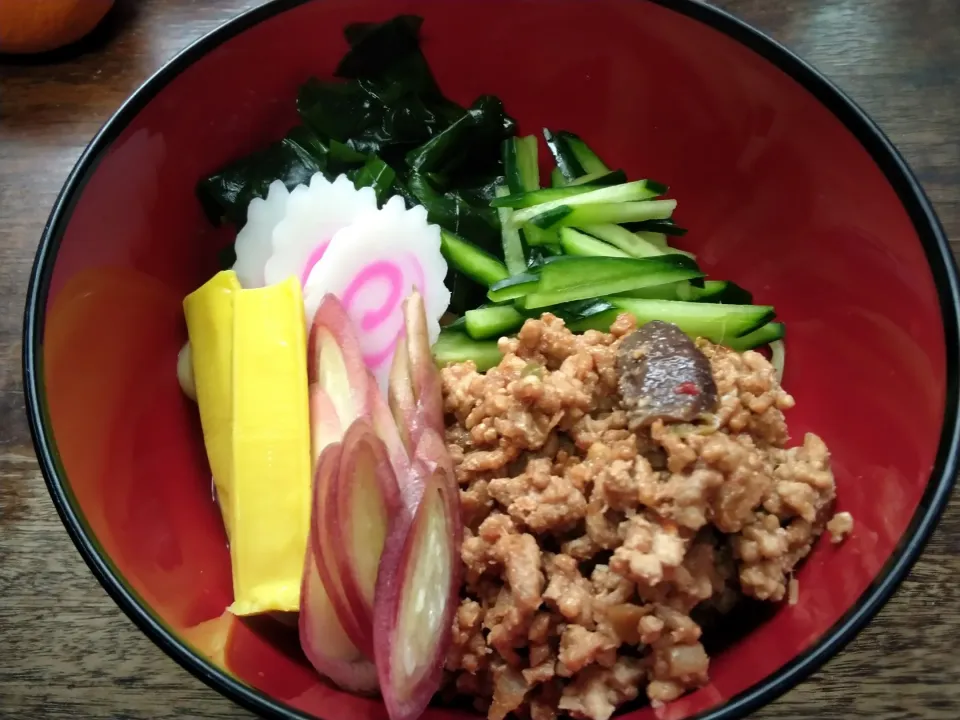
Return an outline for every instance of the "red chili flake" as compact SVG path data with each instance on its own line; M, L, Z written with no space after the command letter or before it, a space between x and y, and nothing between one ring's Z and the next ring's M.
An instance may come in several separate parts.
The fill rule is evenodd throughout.
M681 394L695 396L700 394L699 390L695 384L691 382L685 382L676 387L675 394Z

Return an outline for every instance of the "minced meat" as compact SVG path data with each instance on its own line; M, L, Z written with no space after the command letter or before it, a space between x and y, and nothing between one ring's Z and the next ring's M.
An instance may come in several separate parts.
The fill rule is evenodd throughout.
M729 609L740 595L778 602L797 590L792 573L826 526L837 542L853 529L848 513L832 514L835 489L828 449L820 438L809 433L798 447L786 448L788 433L784 413L795 400L782 389L768 360L758 352L739 353L700 339L695 346L709 364L717 396L708 415L684 422L662 416L647 423L634 423L619 394L617 356L622 340L637 329L629 316L621 315L608 332L571 333L559 318L548 314L527 321L514 339L501 339L502 363L482 375L470 361L442 369L447 439L460 486L465 535L461 553L466 577L446 665L452 691L466 696L491 720L508 718L605 720L644 689L653 705L669 702L708 681L709 661L691 613L702 604Z

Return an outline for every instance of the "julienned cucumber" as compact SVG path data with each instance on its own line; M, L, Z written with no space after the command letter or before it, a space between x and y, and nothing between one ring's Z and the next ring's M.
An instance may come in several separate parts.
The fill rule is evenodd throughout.
M465 312L465 330L470 337L476 340L482 340L501 337L514 331L522 325L527 318L510 305L501 305L475 309Z
M554 290L568 288L581 284L633 276L643 277L667 269L679 269L691 272L698 277L701 273L695 262L683 256L677 255L664 255L654 258L573 257L560 257L552 258L539 269L539 280L538 291ZM605 293L597 293L597 297Z
M604 295L622 293L639 288L677 282L703 276L696 265L683 256L663 256L659 258L571 257L558 258L540 267L539 282L534 291L517 300L518 305L526 310L549 307L558 304L598 297Z
M544 229L529 224L523 227L522 233L526 240L528 246L532 247L555 246L559 246L559 238L557 230L553 229Z
M679 237L687 234L687 230L676 225L672 219L666 220L651 220L633 224L628 229L634 232L647 231L645 232L661 233L665 235Z
M432 349L435 362L438 366L443 367L449 364L473 361L476 365L478 371L483 372L499 364L502 357L495 340L478 341L473 339L461 332L444 330L440 334Z
M590 225L628 222L632 220L669 217L676 207L676 200L651 200L649 201L608 203L572 206L567 204L559 206L535 216L530 220L531 224L545 229L566 226L582 227ZM519 223L518 216L535 208L515 212L511 222ZM574 197L574 201L587 195L583 195Z
M641 258L661 255L669 253L671 249L653 244L617 224L607 223L602 224L578 226L581 230L614 246L633 257Z
M728 344L730 348L739 352L768 344L778 340L782 340L785 336L785 324L778 322L768 322L768 323L749 333L733 340Z
M526 266L526 260L520 230L510 224L510 217L513 211L508 207L498 207L497 211L500 219L504 260L507 271L511 274L522 273ZM496 188L496 195L500 197L508 194L509 190L505 185Z
M668 187L651 180L628 182L623 170L612 171L594 151L572 132L543 133L557 166L550 174L550 188L541 189L537 154L538 142L534 136L511 138L503 144L505 187L498 189L492 205L500 219L506 264L453 234L442 232L442 250L452 268L489 287L487 296L494 304L470 310L452 326L444 329L433 350L438 364L473 360L482 372L501 361L495 338L515 333L528 318L538 317L545 311L562 318L575 333L593 328L607 332L620 313L631 313L639 326L654 319L673 323L692 337L702 337L741 351L783 340L785 329L770 306L753 306L751 294L731 281L705 280L692 254L670 248L670 239L687 233L671 219L677 202L661 198Z
M448 231L441 229L441 250L444 257L456 270L487 287L495 284L507 278L509 273L505 265L497 259L479 248Z
M512 193L503 197L498 197L491 201L492 207L505 207L517 209L528 208L570 198L592 192L598 189L612 187L604 185L598 185L591 183L584 184L569 184L565 186L535 190L531 192Z
M558 141L564 142L580 164L585 173L609 172L609 169L592 149L578 136L570 132L564 131L557 132Z
M503 153L505 173L508 181L509 195L522 196L538 191L540 187L538 156L538 142L535 135L518 138L510 138L504 142ZM535 246L556 243L558 239L549 231L543 230L533 225L524 230L523 236L529 245ZM499 213L502 229L509 226L509 214ZM515 271L512 263L508 262L511 272ZM496 199L492 205L499 207Z
M669 285L651 287L624 293L623 297L646 299L678 300L708 303L720 303L738 305L752 305L752 295L744 289L729 281L707 280L702 288L694 286L688 282L682 282Z
M688 280L670 284L643 288L623 293L618 297L628 298L666 300L682 300L689 301L693 300L693 288Z
M539 283L539 276L531 273L525 273L509 277L491 286L488 292L488 298L491 302L498 303L510 301L528 294L535 291Z
M588 184L598 186L614 185L626 183L627 179L626 173L622 170L616 170L607 172L591 173L584 175L564 184L575 186L583 184Z
M715 303L722 303L732 305L751 305L754 301L750 292L730 281L709 280L704 282L704 287L690 287L690 297L680 299L688 299L700 302Z
M511 194L528 192L539 187L539 172L537 156L537 140L535 136L507 138L504 142L502 148L502 153L506 182Z
M774 310L771 306L731 305L662 300L653 300L613 297L605 299L618 309L630 313L639 325L655 320L659 320L675 324L692 337L704 337L716 343L727 344L761 327L774 318Z
M527 272L536 272L540 266L550 261L555 257L562 256L562 250L558 244L554 245L550 245L531 247L529 252Z
M531 135L518 139L517 156L522 192L530 192L539 188L540 184L538 154L538 142L536 136Z
M513 221L518 225L528 222L539 215L564 206L573 207L612 203L633 203L663 195L668 189L665 185L651 180L640 180L611 186L593 187L586 192L581 191L582 186L565 187L561 189L552 189L546 192L559 194L559 198L531 205L526 205L516 213ZM676 206L676 201L661 201L669 202ZM669 215L656 217L669 217ZM639 219L651 219L646 217Z
M549 149L555 160L557 167L564 178L569 181L578 178L586 173L565 141L556 135L546 127L543 131L544 138Z
M593 256L614 257L630 257L630 255L608 243L602 241L571 228L564 227L559 230L560 245L565 255L589 257Z
M592 300L578 301L563 304L550 308L549 312L564 320L568 326L576 323L583 322L599 314L608 312L614 307L604 300L590 299ZM538 317L542 311L530 311L531 317Z
M666 234L644 231L638 231L633 234L647 242L665 249L669 247Z

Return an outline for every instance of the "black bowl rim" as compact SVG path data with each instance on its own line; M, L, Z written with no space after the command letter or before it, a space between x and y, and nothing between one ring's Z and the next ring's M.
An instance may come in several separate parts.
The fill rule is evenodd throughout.
M902 157L882 131L857 104L817 70L776 41L723 10L692 0L639 0L652 2L694 19L734 39L785 72L827 107L866 149L898 195L920 238L937 288L944 324L947 376L947 388L943 426L932 476L909 526L880 573L854 605L815 644L775 672L717 708L703 712L690 720L739 720L797 685L843 648L863 628L893 594L922 551L948 501L957 473L960 432L960 296L956 266L942 227L924 191ZM39 462L55 507L78 550L102 586L126 614L148 637L194 676L243 707L262 716L282 720L313 720L312 716L290 708L233 678L188 648L140 600L98 548L73 500L67 483L61 475L52 437L48 437L40 377L43 319L53 262L75 203L103 155L128 124L173 78L208 52L256 24L311 0L274 0L239 15L188 46L147 80L104 125L78 160L55 203L41 238L30 278L25 310L23 345L23 379L28 419Z

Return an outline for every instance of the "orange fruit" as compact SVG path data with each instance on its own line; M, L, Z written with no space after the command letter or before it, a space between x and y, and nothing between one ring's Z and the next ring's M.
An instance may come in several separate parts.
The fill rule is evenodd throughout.
M114 0L0 0L0 53L22 54L37 53L53 50L75 42L89 33L99 23L114 4Z

